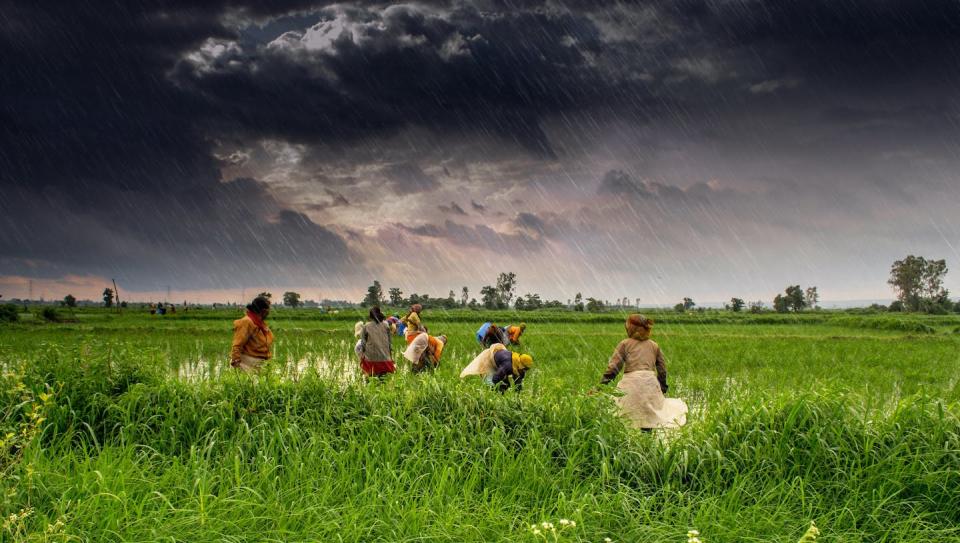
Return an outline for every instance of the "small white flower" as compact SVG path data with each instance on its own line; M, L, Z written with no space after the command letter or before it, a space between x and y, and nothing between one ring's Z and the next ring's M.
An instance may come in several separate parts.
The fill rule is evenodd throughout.
M572 527L576 527L576 525L577 525L575 521L570 521L570 526Z
M541 531L538 529L534 529L532 532L533 534L538 536L541 535Z
M699 531L695 529L692 529L688 531L687 536L690 537L697 537L701 534L700 533Z
M605 542L603 543L613 543L611 538L607 537L605 537L603 541Z
M693 536L688 538L688 543L701 543L701 540L697 537Z
M570 524L570 520L564 518L559 520L559 524L562 526L566 526Z

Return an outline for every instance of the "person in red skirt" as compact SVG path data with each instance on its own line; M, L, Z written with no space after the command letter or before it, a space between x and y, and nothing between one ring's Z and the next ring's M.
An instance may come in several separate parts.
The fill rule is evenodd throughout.
M357 349L360 359L360 367L365 376L381 378L388 374L395 372L395 365L392 359L391 340L391 328L381 310L378 306L373 306L369 312L370 320L363 325L360 334L360 342Z

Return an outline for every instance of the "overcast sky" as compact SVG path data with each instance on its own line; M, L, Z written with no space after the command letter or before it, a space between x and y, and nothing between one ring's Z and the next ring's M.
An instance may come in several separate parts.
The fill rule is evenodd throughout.
M95 297L113 277L130 298L149 299L171 287L174 299L232 300L260 288L300 290L306 298L358 298L373 279L405 290L442 296L465 285L475 294L504 270L517 272L520 290L566 301L574 295L639 299L645 304L727 300L732 296L768 301L787 284L817 285L824 300L889 298L889 264L909 253L960 262L960 2L913 0L681 0L670 2L443 2L394 4L247 0L104 2L26 3L0 1L0 295L25 296L32 279L35 295ZM947 275L947 288L960 293L960 268Z

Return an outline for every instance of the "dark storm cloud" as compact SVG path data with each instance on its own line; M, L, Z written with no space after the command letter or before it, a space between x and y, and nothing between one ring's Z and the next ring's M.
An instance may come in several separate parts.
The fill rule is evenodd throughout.
M571 227L568 221L555 213L549 213L537 214L529 212L520 212L512 222L518 229L538 238L543 237L557 238L566 234Z
M313 212L319 212L338 207L346 207L350 206L350 202L341 193L325 188L323 192L327 195L327 200L317 203L307 204L303 206L306 210Z
M303 31L290 31L268 45L230 48L208 58L188 58L179 64L173 76L180 85L207 99L207 106L221 120L230 118L235 129L302 142L331 141L348 142L373 134L382 136L412 124L442 131L479 133L509 141L539 157L550 158L556 154L541 126L544 116L592 107L600 102L637 104L649 96L643 85L630 84L631 73L610 70L630 52L603 41L597 28L580 14L565 10L509 10L493 14L464 3L454 9L437 9L414 5L372 9L340 6L319 12L317 24Z
M689 158L673 151L695 143L744 158L725 173L757 179L771 169L741 167L770 158L785 175L771 179L766 202L789 204L817 181L831 188L810 216L831 217L848 209L867 210L874 201L831 189L837 178L870 177L866 186L906 202L920 201L903 182L948 170L955 162L960 46L960 2L827 0L792 2L685 0L677 2L444 2L390 6L369 2L330 6L328 2L216 0L210 2L162 1L105 4L65 2L61 7L0 0L0 184L0 274L120 273L146 287L176 280L183 286L208 286L273 277L299 278L346 273L364 264L334 227L321 225L324 214L350 209L343 187L369 181L368 173L386 182L388 196L430 193L469 179L464 170L440 164L454 144L466 149L458 158L491 164L487 176L506 187L532 177L537 168L622 146L612 160L664 153L669 166L682 169ZM679 183L614 168L607 161L592 174L607 171L594 195L623 203L629 220L663 220L676 230L679 216L714 217L718 209L769 222L796 220L792 214L757 215L752 194L725 192L698 181L712 178L708 166ZM542 238L561 239L576 227L600 236L605 231L588 223L532 209L515 216L512 234L453 222L404 228L408 233L511 254L538 250ZM224 171L241 170L264 157L242 152L266 141L303 145L308 169L325 166L318 156L336 156L351 174L336 186L323 173L306 172L318 185L304 202L283 202L265 184L248 178L224 182ZM502 202L484 199L469 208L480 214ZM670 134L635 134L646 126L673 128ZM707 219L694 225L706 235L719 229ZM441 205L442 211L464 216L463 207ZM430 138L406 138L411 129L424 130ZM359 245L363 235L353 231L348 242ZM496 179L502 171L524 173ZM506 164L521 155L528 163Z
M385 177L390 181L390 185L397 194L418 193L434 190L440 187L440 183L432 176L423 171L419 165L411 162L395 164L387 166L384 170Z
M458 215L466 216L467 213L461 206L454 202L451 202L450 205L442 205L438 206L439 210L444 213Z
M78 206L76 194L49 187L40 195L25 187L11 187L0 201L8 226L0 232L0 264L6 273L55 277L81 270L88 274L116 277L132 289L149 289L171 284L184 288L224 288L281 281L292 283L318 277L332 277L361 263L338 234L279 204L260 183L247 178L208 187L179 189L162 199L143 200L143 193L132 191L113 191L104 206ZM211 206L203 203L212 200L224 205Z
M715 203L748 197L749 195L735 193L729 189L718 190L706 183L700 182L682 188L677 186L654 181L642 181L621 170L610 170L603 175L597 188L597 194L601 196L624 198L629 201L660 203L667 205L672 205L706 203Z
M258 183L249 179L222 184L219 171L221 164L211 153L211 134L194 121L207 115L203 102L176 89L165 77L183 52L211 37L230 39L237 34L221 22L222 9L210 3L199 7L171 3L95 6L67 3L57 9L3 3L0 57L4 59L4 77L0 81L0 117L12 121L0 123L0 180L5 188L0 204L5 226L0 234L0 273L48 274L81 273L117 275L133 288L148 288L173 282L183 289L231 286L254 280L293 279L336 273L354 258L338 234L285 207ZM262 5L232 4L241 11L264 15ZM297 5L279 3L272 8L282 12Z
M779 70L814 76L818 79L844 80L862 87L862 77L869 75L889 81L902 80L905 75L926 71L929 76L944 80L956 76L957 66L950 58L959 50L956 36L960 26L960 5L955 2L920 0L908 2L860 0L814 0L803 2L765 2L758 0L737 0L730 2L717 2L710 0L687 0L669 5L665 11L683 25L696 31L687 33L689 37L699 36L698 43L735 49L742 48L764 60L768 76ZM934 72L945 67L946 72Z
M604 174L597 190L598 194L605 195L624 195L634 197L640 197L652 195L645 184L636 180L628 174L620 170L612 170Z

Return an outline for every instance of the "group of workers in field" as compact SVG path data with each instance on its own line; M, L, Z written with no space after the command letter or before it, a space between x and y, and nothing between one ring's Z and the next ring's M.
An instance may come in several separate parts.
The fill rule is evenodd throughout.
M622 372L623 376L616 387L622 394L616 399L620 412L635 427L647 430L684 425L687 407L681 399L664 397L668 389L665 360L658 344L650 338L653 320L638 314L631 314L625 321L626 337L616 347L600 380L601 386L610 383ZM396 371L392 342L395 335L404 337L406 345L402 355L410 364L410 371L416 374L438 368L448 337L430 335L422 319L423 305L413 304L405 316L385 316L379 307L370 308L367 320L356 323L354 330L357 340L355 348L361 371L366 378L382 378ZM502 327L486 321L477 332L475 337L482 350L460 373L460 377L479 376L492 388L503 393L512 387L519 392L522 388L524 379L533 367L532 356L522 352L521 339L526 330L526 323ZM235 322L230 365L239 370L256 373L270 357L274 337L266 323L270 310L270 301L264 297L256 297L247 307L246 315Z

